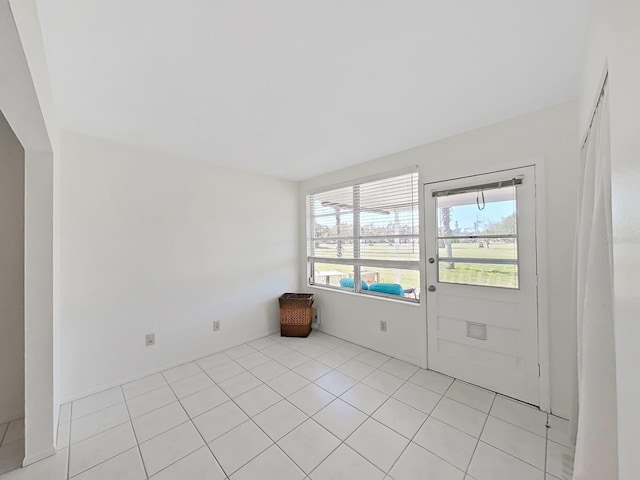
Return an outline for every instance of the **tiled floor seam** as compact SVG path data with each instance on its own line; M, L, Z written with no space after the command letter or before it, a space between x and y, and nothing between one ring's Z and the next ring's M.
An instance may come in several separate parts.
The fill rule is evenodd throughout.
M194 427L198 434L202 439L206 448L207 448L222 471L227 480L229 476L224 468L222 464L215 455L213 451L210 446L210 445L215 439L208 443L202 434L193 421L192 422ZM178 460L170 465L168 465L160 471L164 470L174 464L186 457L182 457L182 458ZM187 456L192 454L194 452L190 452ZM156 475L160 472L158 472L154 475ZM245 423L244 421L240 424ZM225 434L219 435L221 436ZM194 450L197 451L198 449ZM229 432L224 432L227 433ZM201 448L203 447L198 447Z
M71 445L71 424L73 417L73 402L71 402L70 405L69 410L70 408L69 417L69 434L67 452L67 467L66 472L67 472L66 476L67 480L69 479L70 473L70 467Z
M457 467L447 460L434 453L418 444L414 442L414 439L425 424L433 412L437 407L445 396L444 392L438 401L427 415L424 421L420 425L412 437L410 438L408 443L393 463L386 474L389 475L391 471L405 452L409 446L413 443L439 458L448 464L461 471L460 467ZM454 384L453 380L445 392ZM404 438L408 438L407 437L401 434ZM409 405L406 402L405 405ZM389 428L393 430L390 426ZM395 399L399 401L401 400ZM409 382L409 380L406 381ZM414 408L416 407L411 407ZM425 413L427 412L422 412ZM465 474L466 476L466 471Z
M510 425L518 428L526 432L530 433L546 440L547 435L543 436L522 426L501 418L496 416L489 413L488 416L501 421Z
M528 430L494 416L488 414L485 424L478 438L478 444L481 442L506 454L507 455L535 468L538 470L542 470L545 474L548 473L547 468L547 460L548 442L549 444L548 435L548 428L546 438L536 434ZM535 435L540 438L545 438L545 451L544 468L541 469L540 467L533 464L502 449L486 441L481 440L482 434L486 425L489 415L511 425L519 428L527 432ZM497 393L491 406L493 407L494 402L497 397ZM475 454L475 448L473 455L472 453L471 460ZM470 463L467 469L470 467ZM547 416L548 419L548 413Z
M340 441L340 443L332 450L330 454L325 457L320 463L309 472L308 476L310 477L315 470L320 467L325 460L334 452L343 445L351 450L366 461L366 462L370 464L375 468L380 471L386 476L387 474L386 472L373 463L363 455L355 449L346 443L347 439L356 431L354 430L344 441ZM358 428L360 428L361 424Z
M517 460L545 473L550 473L546 471L546 461L545 464L544 470L539 467L504 450L483 440L479 440L479 442L481 442L507 455L508 455L513 458L517 459ZM546 451L546 447L545 445L545 449Z
M196 364L200 370L200 371L186 376L172 382L169 382L164 374L167 370L159 372L163 377L168 386L171 387L171 385L182 381L197 375L201 373L205 373L203 369L194 361L195 362L189 362L183 365L186 365L192 363ZM179 367L174 367L177 368ZM154 375L156 374L151 374ZM158 387L161 388L163 387Z
M541 438L546 438L528 429L504 419L483 411L470 406L449 397L445 395L442 397L461 405L482 413L490 417L494 418L510 425L516 427ZM452 425L446 421L433 416L434 419L447 425L459 431L468 435L474 436L467 432L454 425ZM497 398L498 393L495 397Z
M317 412L316 412L312 415L307 415L308 418L302 423L304 423L309 420L311 420L325 430L331 435L337 438L338 438L339 442L337 446L326 455L310 472L307 473L301 466L296 463L294 459L289 456L280 446L277 442L273 442L273 445L276 445L283 453L288 458L306 475L305 478L310 478L311 474L336 450L343 444L349 448L352 448L347 445L346 444L346 439L342 440L335 436L332 432L322 425L316 421L312 416L316 414L324 408L325 408L332 403L339 399L339 396L336 396L332 393L325 389L322 389L326 391L330 394L334 396L334 399L328 404L324 406ZM379 470L383 471L374 465L365 457L358 452L352 449L355 452L359 455L369 463ZM251 416L250 420L266 435L271 439L268 435L253 419ZM283 397L284 400L289 402L292 406L293 405L288 399L288 397L292 395L296 392L305 387L301 387L301 388L291 393L286 397ZM298 425L297 425L279 439L278 441L282 440L285 437L294 430L300 426ZM320 386L315 384L315 381L311 381L306 385L313 384L321 388L323 388ZM323 364L332 369L331 371L336 371L336 367L332 367L328 365L324 364ZM263 452L261 452L252 459L247 462L248 463L264 452L264 449ZM285 365L282 366L285 366L289 371L293 371L295 370L290 368ZM245 466L243 464L243 466L237 469L234 473L238 471ZM356 429L360 427L366 420L366 418ZM351 387L349 388L352 388L360 382L358 382ZM318 379L323 377L324 375L315 380L317 381ZM326 375L332 372L327 372ZM369 416L368 415L367 419L371 417ZM334 349L338 347L336 345L336 347ZM255 417L257 414L253 416ZM266 448L270 448L270 446ZM267 409L270 408L269 406ZM305 413L306 415L306 412L302 412ZM334 350L329 350L332 351Z
M131 420L127 420L115 425L109 426L109 427L96 433L94 433L80 440L74 442L71 437L71 430L70 428L69 448L70 446L79 444L85 441L95 437L105 432L119 427L126 424L127 423L132 423ZM122 402L125 403L125 409L126 407L126 402Z
M476 442L476 446L475 446L466 469L465 470L465 475L468 475L469 470L474 457L477 450L477 448L480 442L480 439L485 428L489 417L488 413L487 416L484 421L482 429L480 431ZM494 404L497 397L495 394L493 400L489 409L490 412Z
M311 474L311 472L306 472L285 450L277 443L284 438L300 426L309 420L312 420L321 427L325 428L317 422L310 416L299 425L296 426L284 435L277 441L273 443L280 451L296 465L305 476L305 478ZM312 471L325 461L341 444L341 441L337 446L316 465ZM254 421L254 422L268 437L268 434ZM331 435L336 436L332 434L334 433L329 432Z
M140 443L138 443L137 436L131 420L129 420L114 426L112 426L80 441L72 444L71 440L68 448L69 452L68 467L68 474L67 478L73 478L94 468L134 448L138 448L142 462L145 467L145 474L146 472L146 467L140 450L139 449ZM120 452L102 461L95 464L88 468L77 473L70 477L70 465L71 447L76 446L81 443L111 430L118 428L128 423L131 425L136 443L136 447L131 447L122 452ZM167 430L151 437L143 442L144 443L168 431ZM169 429L170 430L186 423L191 420L187 420Z
M149 476L146 466L140 447L140 442L138 441L138 437L135 429L133 423L133 419L129 410L129 406L125 400L125 407L127 411L133 432L136 443L136 448L140 457L143 467L145 474L145 476L148 480ZM124 394L124 388L123 390L123 396Z
M203 439L204 445L198 447L194 450L186 454L173 462L172 462L153 474L155 476L179 462L190 455L194 453L202 448L206 447L210 451L216 462L220 467L225 475L226 479L228 476L222 466L206 441L199 430L195 425L191 419L188 420L183 422L150 438L142 443L145 443L152 439L157 437L171 430L187 423L192 423L199 436ZM240 425L245 423L250 419L246 419L248 420L243 421ZM144 464L144 459L141 454L142 459ZM147 478L150 478L147 474ZM220 435L221 437L224 433ZM212 440L210 443L214 442Z
M130 416L131 420L133 423L133 419L137 419L154 412L171 404L171 403L175 403L175 401L181 401L176 396L175 400L172 401L153 409L145 412L135 417ZM126 401L123 403L127 404L127 409L129 409L128 403Z
M173 387L169 383L169 387L175 396L176 398L181 404L182 406L181 400L185 399L191 396L199 393L207 389L208 388L210 388L214 385L208 385L203 387L198 390L191 393L181 398L179 397L177 392L173 389ZM217 386L216 382L205 372L200 372L205 374L213 383L213 384ZM187 377L185 378L189 378L191 377ZM199 372L198 374L195 375L199 375Z
M550 422L549 418L550 414L548 412L546 417L545 434L546 432L545 441L545 453L544 462L545 478L546 476L548 465L548 460L549 438Z
M422 427L426 422L431 414L428 414L424 421L420 425L405 447L403 449L389 468L387 472L384 473L387 475L389 475L391 471L413 441L415 437ZM373 415L380 407L371 413ZM406 438L408 438L398 432L395 432ZM392 427L386 426L390 429L394 431ZM404 404L407 405L409 404ZM372 418L374 417L369 417Z
M69 452L69 457L67 467L67 478L72 479L101 465L113 459L126 452L135 448L139 448L139 444L136 443L136 446L127 449L101 461L81 471L76 473L72 476L70 476L70 464L71 444L68 448ZM123 425L128 422L126 422L117 426L107 429L99 433L103 433ZM91 437L76 443L76 445L92 437ZM144 461L141 456L142 461L144 467ZM135 437L135 430L134 435Z
M347 436L341 443L355 452L379 470L388 475L402 455L408 447L413 441L418 432L422 427L431 414L429 413L416 432L409 440L409 441L405 447L401 452L387 472L386 472L373 463L363 455L355 449L350 446L346 443L349 438L366 422L371 419L380 423L391 430L404 438L408 438L406 436L392 428L392 427L382 423L377 420L373 416L391 397L398 401L410 407L415 409L416 408L394 397L393 398L393 394L389 395L384 392L380 392L389 396L386 400L369 414L363 411L352 405L356 409L365 415L366 415L366 419ZM395 390L394 393L405 385L409 381L407 380ZM351 388L363 382L361 381L357 383ZM340 399L343 401L340 397L336 397L336 399ZM441 398L438 402L443 398L441 395ZM432 410L435 409L435 405ZM364 384L362 385L369 386Z
M10 422L7 422L5 425L4 431L3 431L1 436L0 434L0 446L2 446L5 437L7 432L8 432Z
M139 398L143 396L169 386L170 386L169 382L168 384L167 382L166 384L149 390L144 392L144 393L129 397L128 398L125 394L125 400L126 402ZM124 384L120 386L123 387L127 384ZM161 372L156 373L161 375ZM155 375L157 374L153 374L151 375ZM142 377L145 378L147 377Z
M229 398L229 402L230 401L238 408L247 415L248 419L243 422L230 430L228 431L231 431L241 425L247 422L247 421L251 421L258 428L272 441L272 444L267 447L256 455L250 459L245 463L232 472L228 474L226 470L224 468L222 464L215 455L213 451L210 446L210 443L214 443L212 442L216 440L214 439L208 443L204 438L198 428L194 426L196 430L213 456L216 461L222 470L225 476L225 477L230 478L230 476L234 474L246 465L252 461L273 445L277 445L277 443L272 440L269 436L253 419L253 417L251 417L239 406L235 400L235 398L236 398L263 385L265 385L270 388L274 391L266 382L262 382L262 380L258 379L261 383L262 384L255 387L254 387L246 392L243 392L242 394L235 396L237 397L232 397L226 393L223 388L218 385L225 393ZM217 383L213 380L207 372L204 373L217 385ZM262 412L262 411L266 410L271 407L268 407L259 412L253 416L255 416ZM218 438L222 437L224 435L229 432L225 432L217 437ZM284 397L277 392L274 393L276 393L284 399L286 400L286 397ZM245 372L249 372L250 374L250 371L245 368ZM283 365L286 368L290 371L292 370ZM283 375L288 372L286 372L281 375ZM285 454L286 456L286 452L282 452ZM302 469L300 470L304 472ZM227 378L225 381L228 380ZM229 377L232 378L234 377ZM287 456L289 459L288 455Z
M175 402L175 401L179 402L182 407L182 401L207 389L207 388L211 388L212 385L207 386L202 389L182 398L178 398L174 391L171 387L171 384L167 384L167 385L151 390L143 394L136 397L132 397L130 400L152 392L158 390L162 388L169 387L176 398L175 400L166 404L145 412L142 414L135 417L132 417L130 413L128 404L128 400L124 400L123 402L119 402L99 409L87 415L73 419L73 421L76 421L91 415L95 414L112 407L120 403L124 403L129 413L130 419L132 423L134 419L137 419L144 416L163 408L170 404ZM203 372L208 376L215 386L218 386L231 400L231 398L221 386L216 381L211 378L207 372ZM116 427L113 426L101 431L75 443L80 443L80 442L93 437L103 432L111 429ZM191 419L195 418L206 413L216 407L212 407L212 408L192 418L187 412L187 416ZM282 396L279 392L275 391L271 386L266 383L268 382L264 382L263 383L261 379L262 384L269 386L268 387L272 390L279 395ZM263 385L258 385L237 396L243 395L243 394L253 390ZM247 370L246 371L234 376L224 380L225 381L247 372L252 373ZM284 372L284 373L273 378L278 378L278 377L287 373L288 372ZM127 422L124 422L115 426L119 426ZM290 372L294 370L288 369ZM296 392L292 392L292 394L294 393ZM71 445L71 439L70 442ZM187 378L189 377L184 377ZM309 382L312 383L314 382ZM69 402L72 403L74 402Z
M123 394L123 399L113 403L101 407L94 411L87 413L76 418L71 417L70 420L71 422L76 421L99 412L106 409L114 406L118 404L126 401ZM105 391L120 387L121 389L121 385L116 387L112 387L106 390ZM79 399L68 403L72 404L83 399ZM102 392L97 392L97 394L104 393ZM88 398L87 396L83 398Z
M231 429L227 432L220 435L215 439L208 443L206 441L200 432L197 428L198 432L216 460L220 466L224 473L227 478L231 478L230 477L256 458L273 445L277 443L272 441L272 440L253 419L247 415L247 419ZM251 422L267 436L272 443L268 446L252 457L246 462L237 468L231 473L227 473L222 464L215 455L215 453L211 449L210 444L214 442L218 438L219 438L242 425L248 422ZM231 397L230 401L234 403L242 412L244 412L238 404Z

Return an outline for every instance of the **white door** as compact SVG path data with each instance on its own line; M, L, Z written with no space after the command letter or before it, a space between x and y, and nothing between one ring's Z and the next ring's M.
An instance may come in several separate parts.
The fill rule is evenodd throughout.
M427 280L428 368L539 406L539 386L535 209L535 167L521 168L425 185L427 252L426 274Z

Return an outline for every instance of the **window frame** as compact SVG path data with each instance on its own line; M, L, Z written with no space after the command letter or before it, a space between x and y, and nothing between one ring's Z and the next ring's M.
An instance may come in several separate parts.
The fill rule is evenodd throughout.
M409 169L404 169L327 186L307 191L305 197L306 236L305 240L306 246L307 280L308 286L324 288L347 293L362 294L366 296L419 304L421 296L414 298L365 290L361 288L361 274L364 268L387 268L416 271L421 279L422 256L423 256L420 231L420 192L419 173L417 167ZM370 183L400 177L406 175L413 175L415 201L411 202L412 207L417 209L415 234L394 234L375 236L361 234L360 213L364 211L360 205L360 196L358 191L361 186ZM335 191L343 188L351 188L353 210L349 213L353 215L352 230L348 236L324 237L323 239L334 241L353 242L353 258L331 258L315 256L315 243L318 239L314 234L314 218L331 215L325 214L314 215L312 199L314 195ZM370 239L411 239L417 244L418 260L386 260L361 258L361 242ZM354 287L347 289L338 286L328 285L316 280L314 266L318 264L346 265L353 267L353 273Z

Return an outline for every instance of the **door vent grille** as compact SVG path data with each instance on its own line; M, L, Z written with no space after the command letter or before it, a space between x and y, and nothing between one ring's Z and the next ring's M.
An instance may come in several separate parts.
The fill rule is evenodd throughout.
M467 322L467 337L482 340L487 340L486 328L486 324L477 323L473 322Z

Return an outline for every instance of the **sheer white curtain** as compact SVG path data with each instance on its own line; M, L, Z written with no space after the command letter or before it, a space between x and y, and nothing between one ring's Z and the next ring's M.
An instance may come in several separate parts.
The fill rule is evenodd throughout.
M578 415L576 449L573 480L617 480L617 418L613 310L613 293L610 158L608 94L605 84L582 154L582 176L576 250L578 339Z

